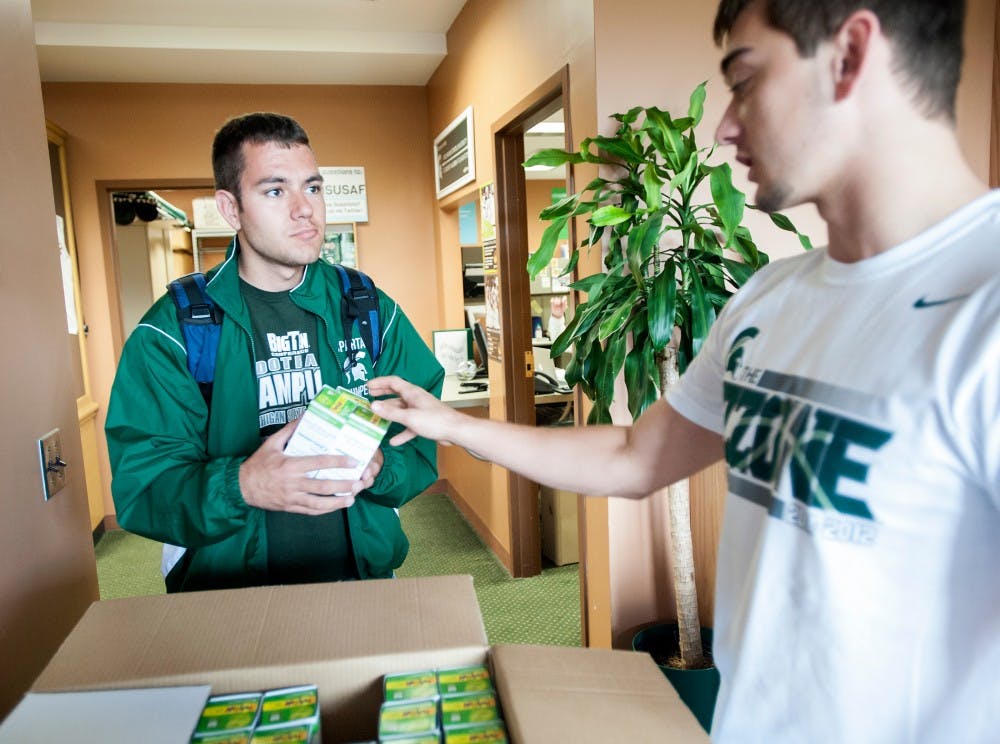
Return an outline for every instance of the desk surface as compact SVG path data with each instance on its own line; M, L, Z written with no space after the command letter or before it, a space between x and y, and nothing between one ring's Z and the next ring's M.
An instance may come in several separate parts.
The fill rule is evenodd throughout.
M472 392L459 392L467 388L462 388L461 383L455 375L445 375L441 400L454 408L485 407L489 405L488 377L471 381L485 386L485 389ZM573 392L566 393L535 394L535 404L569 402L573 400Z

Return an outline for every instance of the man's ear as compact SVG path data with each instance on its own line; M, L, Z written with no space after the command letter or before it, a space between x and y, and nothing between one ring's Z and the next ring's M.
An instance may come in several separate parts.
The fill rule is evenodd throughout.
M833 59L834 96L836 101L841 101L852 93L866 68L873 41L881 33L878 17L870 10L858 10L847 18L833 37L834 54Z
M226 221L234 230L238 231L242 228L239 216L240 210L238 202L235 195L228 191L219 189L215 193L215 199L218 210Z

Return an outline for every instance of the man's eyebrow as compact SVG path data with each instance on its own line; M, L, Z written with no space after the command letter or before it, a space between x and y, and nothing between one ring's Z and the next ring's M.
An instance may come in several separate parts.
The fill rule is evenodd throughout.
M253 186L260 186L270 184L284 184L288 182L286 178L279 176L267 176L257 181Z
M260 186L272 184L286 184L290 182L286 177L273 175L265 177L257 181L253 186ZM305 182L309 184L316 183L322 183L324 179L321 174L317 173L307 178Z
M720 64L720 69L723 76L724 76L728 73L728 69L732 62L738 57L750 51L750 47L741 47L732 51L723 58Z

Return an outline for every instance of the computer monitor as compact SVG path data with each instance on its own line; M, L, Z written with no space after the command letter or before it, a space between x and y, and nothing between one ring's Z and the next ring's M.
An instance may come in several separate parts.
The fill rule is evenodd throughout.
M477 321L473 321L473 336L478 353L480 362L479 366L477 370L476 377L486 377L488 373L487 369L488 367L488 355L485 334L482 324Z

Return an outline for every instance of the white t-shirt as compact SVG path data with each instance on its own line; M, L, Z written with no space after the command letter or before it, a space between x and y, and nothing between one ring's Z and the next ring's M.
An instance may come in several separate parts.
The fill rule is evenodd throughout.
M727 305L698 356L667 399L682 415L725 436L730 487L718 559L714 654L722 680L712 733L718 742L1000 742L1000 546L1000 191L988 194L913 239L875 257L852 264L837 263L823 249L777 262L757 273Z

